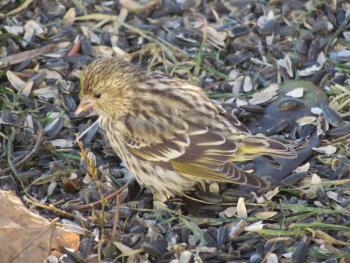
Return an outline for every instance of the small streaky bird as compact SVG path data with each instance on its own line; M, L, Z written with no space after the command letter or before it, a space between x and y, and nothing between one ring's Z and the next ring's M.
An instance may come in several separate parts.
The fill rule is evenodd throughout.
M209 99L202 89L183 80L161 74L142 71L128 62L118 58L102 58L94 61L84 70L81 81L82 97L79 106L76 111L77 115L93 108L99 116L101 126L105 130L111 146L140 184L151 190L156 200L164 201L175 195L183 195L188 191L192 190L196 184L204 184L210 182L223 182L249 186L258 189L267 188L269 184L262 179L243 172L233 163L253 159L261 155L266 155L289 158L295 156L294 151L280 142L265 137L251 135L237 118Z

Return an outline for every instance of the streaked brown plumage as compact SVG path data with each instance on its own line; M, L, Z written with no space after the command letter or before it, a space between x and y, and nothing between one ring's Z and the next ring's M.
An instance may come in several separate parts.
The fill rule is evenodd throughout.
M100 116L101 126L106 130L109 141L113 149L136 178L138 182L151 190L157 199L163 201L176 194L180 195L187 191L193 189L194 184L215 181L247 185L257 188L263 188L267 186L264 180L240 171L233 162L250 160L260 155L271 155L289 157L295 155L292 150L281 143L271 139L250 135L247 130L235 117L228 113L220 106L211 101L200 88L185 81L160 74L144 72L125 61L115 58L103 58L95 61L88 66L84 72L82 80L82 89L83 97L76 113L84 111L89 108L94 108Z

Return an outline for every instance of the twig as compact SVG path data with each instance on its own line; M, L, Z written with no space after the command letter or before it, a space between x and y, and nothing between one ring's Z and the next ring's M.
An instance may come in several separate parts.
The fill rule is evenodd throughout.
M29 60L49 52L53 50L55 46L54 44L50 44L36 49L26 51L19 53L7 56L7 57L0 59L0 68L3 68L9 66L7 65L12 65L21 63L27 60Z
M44 135L44 131L39 121L38 120L38 125L39 129L36 142L31 151L27 154L20 160L14 164L15 169L16 168L20 166L30 159L37 151L43 139ZM0 171L0 176L1 176L11 171L11 167L8 167L8 168L1 170Z
M36 207L51 211L51 212L62 215L70 217L74 217L74 215L65 211L55 207L55 206L51 204L47 205L41 203L37 200L31 197L25 197L25 200L30 203Z
M112 231L112 240L115 240L116 233L116 229L118 224L119 219L119 215L120 199L120 195L119 193L116 197L116 204L114 218L114 223Z
M96 207L96 206L100 205L106 201L114 197L119 195L127 187L129 183L126 183L125 185L114 192L106 196L95 202L83 205L69 205L64 209L68 210L85 210Z

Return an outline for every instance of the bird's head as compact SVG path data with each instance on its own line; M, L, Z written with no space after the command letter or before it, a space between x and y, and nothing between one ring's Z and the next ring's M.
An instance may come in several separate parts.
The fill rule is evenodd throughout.
M75 113L76 115L91 110L95 110L100 115L107 116L122 115L126 108L127 100L129 99L131 90L130 88L138 79L138 70L128 62L119 58L102 58L97 59L87 66L81 76L80 83L80 104Z

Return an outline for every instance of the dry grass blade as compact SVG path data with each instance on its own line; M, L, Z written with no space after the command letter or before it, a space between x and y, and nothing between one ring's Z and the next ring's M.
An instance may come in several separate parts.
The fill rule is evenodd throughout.
M29 5L35 0L25 0L20 6L16 8L5 14L5 16L12 16L17 14L21 12L27 8L29 7Z

